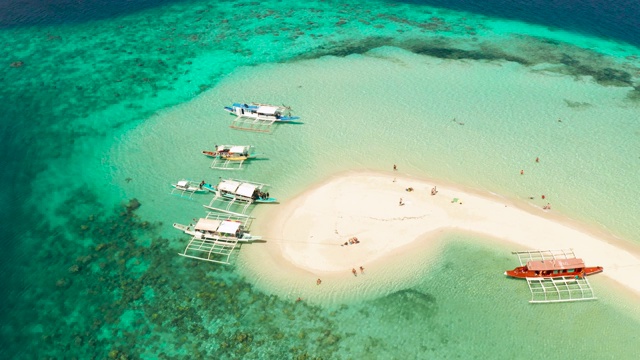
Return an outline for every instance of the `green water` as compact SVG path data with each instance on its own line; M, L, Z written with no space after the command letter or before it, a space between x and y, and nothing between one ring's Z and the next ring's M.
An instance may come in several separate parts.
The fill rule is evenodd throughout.
M415 286L390 289L378 299L319 305L259 291L240 269L193 261L175 255L188 241L169 225L204 215L202 198L189 201L168 195L170 183L182 177L212 180L228 174L212 171L200 151L219 143L253 144L268 159L250 164L238 177L272 183L272 194L283 202L329 176L353 169L389 170L397 163L402 174L422 176L504 196L540 208L544 193L557 212L638 247L640 236L636 223L640 153L638 118L638 49L625 44L584 37L554 29L407 4L314 2L301 4L275 1L257 4L189 2L150 9L112 19L73 25L18 27L0 30L2 98L3 161L8 191L2 193L7 229L2 336L7 358L472 358L520 358L534 355L549 358L633 358L638 348L638 299L616 291L604 276L592 280L599 301L562 305L530 306L525 283L507 280L500 274L515 263L507 248L468 236L450 235L440 259L415 270ZM290 104L305 124L277 127L271 136L229 130L230 117L221 108L236 100ZM20 68L6 65L23 60ZM460 269L474 267L473 275Z

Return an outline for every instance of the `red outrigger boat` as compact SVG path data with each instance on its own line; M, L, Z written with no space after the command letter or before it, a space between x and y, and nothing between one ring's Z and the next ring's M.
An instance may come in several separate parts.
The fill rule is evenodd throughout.
M516 278L544 278L567 277L577 277L582 278L588 275L592 275L603 271L603 267L599 266L593 267L586 267L583 260L578 258L568 258L566 259L557 259L535 260L527 261L525 265L517 267L513 270L506 271L505 275Z
M518 257L520 266L505 272L506 276L526 280L532 296L529 303L548 303L590 300L596 299L594 292L585 276L603 272L603 267L586 267L583 260L576 257L572 249L559 249L557 250L530 250L511 252Z

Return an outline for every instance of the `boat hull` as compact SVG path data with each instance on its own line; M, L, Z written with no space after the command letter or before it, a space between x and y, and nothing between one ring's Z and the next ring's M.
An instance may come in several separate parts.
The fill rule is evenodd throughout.
M185 192L198 193L205 193L209 191L203 187L201 188L199 187L189 186L185 188L185 187L178 186L177 184L171 184L174 188Z
M255 203L278 203L277 199L275 198L270 197L268 198L259 198L252 201ZM214 192L213 193L217 192L217 190L214 185L209 184L205 184L204 183L203 188L210 192ZM221 195L223 197L229 199L229 200L234 199L235 196L232 194L226 193Z
M510 277L522 279L529 278L544 278L565 277L569 277L573 276L582 277L599 273L603 271L603 267L598 266L596 267L586 267L583 269L576 269L576 271L570 272L566 271L566 272L559 271L554 273L553 271L549 271L549 273L545 273L544 271L537 271L529 270L526 266L522 266L514 269L506 271L505 275Z
M253 202L258 203L276 203L278 202L276 198L268 198L266 199L257 199Z
M220 158L225 160L236 161L243 161L249 159L256 158L258 154L251 153L253 154L245 155L238 155L224 156L217 152L202 150L202 154L210 158Z
M259 240L262 240L262 236L252 235L247 232L242 233L240 237L226 237L218 235L204 233L204 232L197 231L191 226L177 223L173 223L173 227L183 232L188 235L197 237L198 238L211 240L216 241L226 241L251 242Z
M234 106L225 106L224 110L228 112L230 115L239 116L246 118L258 119L271 120L275 122L301 123L297 121L301 118L298 116L284 115L280 113L271 115L257 113L256 110L257 106L253 104L245 106L238 106L237 107L235 103ZM243 109L239 114L238 109Z

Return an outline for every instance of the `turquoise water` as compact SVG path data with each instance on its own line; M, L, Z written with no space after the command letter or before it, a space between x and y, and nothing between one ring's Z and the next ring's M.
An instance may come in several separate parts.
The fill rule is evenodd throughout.
M416 285L371 300L319 305L261 291L237 268L192 261L175 255L187 241L169 228L172 222L186 222L203 214L202 199L190 201L170 196L168 184L182 177L213 180L225 174L208 169L208 161L198 153L216 143L252 143L269 159L250 164L240 176L274 184L274 193L282 202L330 175L353 169L388 170L395 162L403 174L426 177L504 196L539 208L539 195L545 194L558 213L638 247L640 236L636 223L640 153L638 118L639 49L620 41L591 38L558 29L406 3L270 2L259 3L191 1L141 7L109 18L3 27L0 33L1 128L3 244L2 348L6 358L401 358L520 358L534 354L548 358L632 358L638 351L638 300L614 289L603 276L592 280L600 301L565 305L532 306L524 283L504 280L501 271L514 266L509 248L468 236L451 235L438 261L416 271ZM255 101L290 104L305 124L278 127L271 136L229 130L230 117L220 109L233 101ZM479 271L472 276L459 270L467 265Z

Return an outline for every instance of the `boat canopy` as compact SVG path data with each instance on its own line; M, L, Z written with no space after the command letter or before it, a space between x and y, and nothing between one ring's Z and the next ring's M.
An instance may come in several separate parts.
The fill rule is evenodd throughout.
M240 222L234 221L223 221L221 225L219 226L218 231L219 233L230 234L235 234L242 224Z
M568 259L557 259L537 261L527 261L527 268L534 271L555 270L560 270L580 268L584 268L585 266L583 259L573 258Z
M257 110L258 113L268 115L274 115L278 112L279 108L280 107L272 106L259 106Z
M250 198L254 193L258 186L250 183L243 183L233 180L222 180L218 186L218 190L230 192L234 194Z
M237 181L231 180L224 180L219 183L218 188L219 190L224 191L235 193L241 183Z
M195 230L198 231L207 231L216 232L220 226L222 222L219 220L212 219L200 218L195 226Z
M245 146L234 146L229 149L230 154L231 153L243 153L245 150Z
M237 189L236 194L239 195L247 197L252 197L257 187L257 186L250 184L246 183L242 183Z
M181 180L177 182L177 186L182 187L187 187L188 185L188 181L186 180Z

